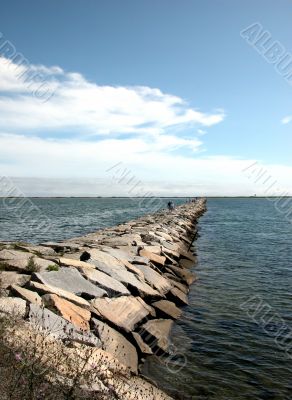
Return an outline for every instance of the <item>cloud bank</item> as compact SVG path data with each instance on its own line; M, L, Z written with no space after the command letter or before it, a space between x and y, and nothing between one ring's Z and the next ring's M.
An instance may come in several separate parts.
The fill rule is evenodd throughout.
M14 181L29 195L139 195L130 191L130 186L125 180L117 182L113 166L120 163L140 185L142 193L150 193L154 195L215 195L220 194L233 195L252 194L259 191L243 174L243 168L255 161L226 156L205 156L202 138L208 133L206 129L223 121L225 117L224 109L207 113L190 106L183 98L163 92L159 89L142 86L102 86L88 80L79 73L66 72L58 66L48 67L41 65L20 64L0 56L0 174L19 178ZM288 178L291 174L291 168L274 167L274 172Z

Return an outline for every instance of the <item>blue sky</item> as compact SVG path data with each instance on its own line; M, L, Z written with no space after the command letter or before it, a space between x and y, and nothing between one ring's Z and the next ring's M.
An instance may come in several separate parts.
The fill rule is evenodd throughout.
M107 170L117 163L121 163L143 182L145 189L151 187L158 194L188 194L192 191L201 194L263 194L262 188L241 172L255 161L272 175L281 187L290 192L289 179L291 172L291 123L283 123L283 118L292 115L292 85L239 33L256 22L271 35L272 43L277 40L285 50L292 53L291 36L292 1L253 0L242 1L228 0L158 0L89 1L73 0L29 1L4 0L1 7L0 30L3 36L0 54L14 64L13 56L3 44L6 39L29 61L29 70L41 70L46 83L55 91L53 97L44 103L32 97L36 86L30 92L19 79L16 83L12 65L4 64L0 70L2 85L0 89L0 165L2 174L15 177L58 178L96 178L99 183L90 189L92 194L124 194L129 190L123 180L112 189L105 189L100 180L109 181ZM37 194L38 179L33 187L24 186L27 193ZM65 191L70 195L70 183ZM31 89L37 82L27 85Z

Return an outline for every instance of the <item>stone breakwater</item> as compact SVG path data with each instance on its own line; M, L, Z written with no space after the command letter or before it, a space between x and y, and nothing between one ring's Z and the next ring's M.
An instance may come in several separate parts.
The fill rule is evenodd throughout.
M181 314L180 307L188 304L188 296L189 286L197 279L191 270L196 262L196 257L190 249L197 232L197 220L206 211L206 201L202 198L194 203L188 203L170 211L157 212L123 224L60 243L51 242L34 245L23 243L1 243L0 258L1 282L0 312L5 313L15 312L33 325L50 332L55 340L67 339L69 333L72 341L92 346L107 354L120 365L130 371L133 380L134 390L141 386L144 398L169 398L157 389L153 397L149 396L151 384L139 379L139 366L144 357L151 355L167 356L169 352L169 337L173 323Z

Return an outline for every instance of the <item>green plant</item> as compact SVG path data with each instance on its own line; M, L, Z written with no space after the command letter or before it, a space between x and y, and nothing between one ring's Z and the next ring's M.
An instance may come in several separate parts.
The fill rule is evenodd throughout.
M26 270L32 273L37 272L41 271L40 270L40 266L36 264L36 262L34 260L34 256L31 256L28 261L26 268Z
M38 326L31 326L15 314L10 316L0 313L0 387L1 399L10 400L123 400L124 382L128 381L130 376L126 369L120 369L115 363L108 358L107 354L99 355L99 350L94 347L89 347L81 344L74 346L74 340L68 332L68 345L58 339L52 340L48 332L39 330Z
M51 272L52 271L59 271L59 266L57 265L49 265L47 268L47 270Z

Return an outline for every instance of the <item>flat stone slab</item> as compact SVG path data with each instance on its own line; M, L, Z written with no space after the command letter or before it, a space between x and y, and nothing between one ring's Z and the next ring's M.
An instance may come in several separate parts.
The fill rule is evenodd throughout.
M189 287L184 284L180 282L178 282L174 280L170 281L172 282L173 286L177 288L185 294L187 295L189 292Z
M80 307L87 309L90 309L90 303L81 297L78 296L72 293L56 287L48 285L45 285L38 282L32 281L30 281L29 286L31 290L36 292L42 296L42 295L51 294L55 294L62 298L71 302L75 304Z
M98 299L92 300L92 304L93 308L99 316L108 321L127 332L133 331L137 325L146 317L150 314L149 309L144 306L138 299L132 296L120 296L122 297L115 298L109 299L111 298Z
M166 258L163 256L158 255L149 251L145 249L141 249L143 250L140 250L139 255L147 258L154 263L162 266L166 263L165 262Z
M54 250L53 248L43 246L23 245L17 245L16 247L21 250L29 252L37 255L41 254L43 256L56 256L57 254Z
M172 285L169 281L169 280L165 278L149 266L143 265L137 265L137 269L138 268L142 271L147 282L153 287L157 290L163 295L169 291L172 287Z
M90 267L82 268L79 269L83 276L91 282L106 290L109 297L113 297L119 295L130 295L130 292L120 281L113 278L109 275L94 268Z
M115 246L119 246L138 245L142 245L144 244L139 234L126 234L121 236L117 236L110 238L110 237L103 240L102 243L106 245Z
M96 249L91 249L87 250L91 257L89 261L95 264L93 265L99 265L104 266L104 265L112 267L116 266L117 267L124 268L122 262L117 259L117 258L106 252Z
M4 298L0 298L0 313L2 313L12 315L19 317L24 317L26 313L26 301L20 298L16 297L6 297Z
M101 343L99 339L94 335L90 332L83 332L79 330L72 324L60 316L51 311L46 308L42 308L34 304L30 304L29 315L29 321L39 329L46 332L52 336L53 338L65 340L66 339L70 341L77 342L97 347L101 347Z
M97 298L105 296L107 294L103 289L99 288L88 281L74 268L60 268L60 271L56 271L37 273L33 276L41 283L45 285L54 286L73 293L77 295L86 297L87 298Z
M158 255L161 255L161 246L159 245L146 245L148 246L143 246L144 248L144 250L146 250L151 253Z
M154 232L156 233L156 235L161 237L164 238L164 239L172 242L173 240L172 236L164 232L158 231Z
M160 351L167 354L171 343L169 339L170 334L173 324L173 320L167 319L155 319L149 321L141 326L139 333L142 338L151 348L154 354L159 354Z
M27 289L21 287L17 285L12 285L10 289L12 294L13 294L17 296L30 303L32 303L42 306L42 300L40 296L37 293Z
M143 340L141 336L136 332L132 332L132 335L136 343L136 345L140 351L143 355L153 355L153 352L149 345L146 344Z
M122 283L128 288L130 292L138 292L140 296L145 297L149 296L150 297L161 297L161 294L155 290L149 285L135 274L128 271L125 266L117 265L113 264L113 265L106 264L92 259L93 266L94 264L98 270L108 275L117 281Z
M55 309L59 315L65 319L70 322L81 331L89 331L90 327L89 326L89 321L91 317L91 313L87 310L76 305L54 294L47 294L42 297L45 306L51 309Z
M6 264L9 270L18 271L22 273L31 274L28 268L28 263L31 257L33 258L35 264L38 266L39 270L45 270L51 265L57 265L52 261L51 261L40 258L34 254L17 250L3 249L5 250L0 251L0 260L5 264Z
M170 265L167 267L172 271L181 279L189 285L191 285L196 279L195 275L188 270L184 268L172 266Z
M78 251L80 247L78 244L76 244L69 242L47 242L43 242L45 243L41 243L40 246L49 247L53 248L56 252L63 251L71 250L72 251Z
M195 255L189 251L186 251L182 249L179 249L180 254L182 258L185 258L189 260L194 262L195 263L197 259Z
M188 305L188 298L186 294L176 287L175 287L171 289L171 290L168 294L168 298L172 301L179 305Z
M30 258L30 257L34 256L33 254L16 250L5 249L1 251L0 252L0 259L9 269L10 270L23 272L28 274L27 267L28 262Z
M149 258L140 256L133 256L132 261L133 264L150 265L149 264L150 261Z
M0 274L0 278L1 286L4 290L10 286L15 284L19 286L24 286L31 279L30 275L22 274L12 271L1 271Z
M184 258L185 259L181 259L179 262L179 265L183 268L188 268L186 269L193 268L195 266L195 262Z
M162 313L163 317L175 319L177 319L181 316L182 312L174 303L166 300L162 300L152 303L152 306L158 310L159 310L160 313Z
M77 259L61 257L59 260L60 265L70 267L70 266L73 267L77 268L81 267L88 267L92 265L87 263L88 262L81 261Z
M178 244L172 242L172 243L165 241L162 242L163 247L167 249L173 251L171 252L179 253L179 245L176 245Z
M101 341L103 350L111 354L124 365L132 372L137 374L138 370L138 358L136 348L120 333L106 324L94 318L92 321L94 331Z

